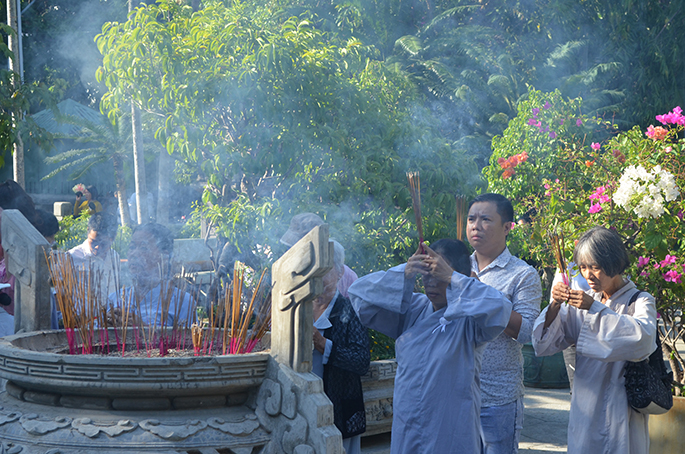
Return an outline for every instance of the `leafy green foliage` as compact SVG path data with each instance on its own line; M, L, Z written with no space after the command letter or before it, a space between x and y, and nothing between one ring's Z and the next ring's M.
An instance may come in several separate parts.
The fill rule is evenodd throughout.
M395 358L395 340L375 330L368 330L370 344L371 360L373 361L389 359Z
M334 236L347 246L348 263L361 273L405 260L417 246L405 171L421 171L427 239L454 235L454 193L472 193L479 180L473 161L442 139L431 112L414 104L420 100L407 79L375 61L376 51L354 39L342 40L313 26L315 19L306 14L281 20L268 9L252 5L211 2L198 12L166 0L156 5L137 9L125 24L107 23L96 42L104 57L98 76L110 88L101 104L114 117L133 99L144 111L165 120L155 135L170 153L177 153L184 158L186 172L195 173L205 185L201 214L236 246L262 250L268 262L293 213L315 211L332 224Z
M59 223L60 229L55 236L57 246L59 250L67 251L83 243L87 237L87 228L89 216L87 212L83 215L76 218L70 215L63 218Z
M581 114L581 99L565 100L559 92L545 93L531 90L526 100L520 103L517 117L512 120L502 136L493 139L493 153L489 165L484 171L491 191L501 193L512 200L518 213L531 212L532 224L514 227L510 239L512 251L537 262L540 267L555 268L555 262L548 234L555 231L566 237L566 260L572 260L572 243L591 227L601 225L616 231L624 241L633 261L626 273L642 289L653 295L666 330L674 335L663 339L664 346L674 352L671 365L681 383L685 362L678 354L674 342L685 330L681 316L685 303L683 299L685 254L682 194L673 200L660 193L656 183L662 179L656 176L662 169L671 173L680 192L685 187L683 126L685 117L679 123L650 128L645 132L637 126L627 131L618 132L617 126L597 118L589 118ZM646 192L632 188L627 198L620 195L626 189L625 177L636 172L632 167L642 166L643 170L638 170L650 187L645 206L650 209L663 206L663 214L647 215L627 204L642 201ZM511 158L525 152L528 156L525 161L512 165Z

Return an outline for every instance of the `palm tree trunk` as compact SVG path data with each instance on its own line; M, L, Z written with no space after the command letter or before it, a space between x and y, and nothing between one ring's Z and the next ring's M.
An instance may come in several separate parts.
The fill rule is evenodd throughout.
M17 135L13 147L13 178L21 187L25 189L24 149L22 140L18 130L18 125L22 118L21 108L17 108L12 114L12 126ZM19 40L17 35L10 35L8 38L8 46L14 57L9 60L9 69L18 74L21 70L18 60L20 51L19 46ZM7 17L8 25L18 32L18 2L15 0L7 0ZM14 90L18 92L21 82L20 75L16 74L13 77Z
M158 192L157 205L156 222L163 224L167 224L169 220L170 184L170 176L173 170L174 160L165 149L161 149L160 151L158 173Z
M113 159L113 170L114 170L117 187L118 197L118 204L121 217L122 226L131 226L131 221L129 209L127 201L128 201L128 196L126 188L126 183L124 177L122 157L118 154L114 154Z
M149 222L149 216L147 191L145 173L145 166L142 143L142 129L141 125L140 112L133 101L131 105L132 114L134 169L136 194L137 216L138 224L144 224Z

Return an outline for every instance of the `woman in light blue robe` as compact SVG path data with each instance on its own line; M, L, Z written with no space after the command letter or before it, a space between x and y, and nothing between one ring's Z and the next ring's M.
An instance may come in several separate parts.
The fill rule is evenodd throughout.
M423 243L424 253L415 253L406 264L360 278L349 288L349 294L363 324L396 339L396 356L398 367L395 380L391 454L475 454L483 451L480 421L480 358L485 344L499 335L508 324L512 305L500 292L468 276L470 272L469 254L465 244L455 240L440 240L430 249ZM413 293L416 274L423 275L426 294Z

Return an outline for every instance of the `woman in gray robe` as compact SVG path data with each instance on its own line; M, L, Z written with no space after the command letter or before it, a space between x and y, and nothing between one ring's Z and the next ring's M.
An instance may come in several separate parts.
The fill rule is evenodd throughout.
M392 454L482 453L480 418L480 383L479 376L481 352L486 343L499 335L508 324L512 304L498 291L470 277L470 264L468 250L460 241L446 239L435 242L432 249L423 244L424 253L416 252L406 264L359 278L349 289L350 296L363 324L396 339L396 357L398 365L393 400ZM417 274L423 275L425 293L412 293Z

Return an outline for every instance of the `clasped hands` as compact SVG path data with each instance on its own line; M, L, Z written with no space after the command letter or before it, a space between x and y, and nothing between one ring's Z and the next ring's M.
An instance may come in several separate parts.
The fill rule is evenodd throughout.
M567 285L562 282L558 282L552 289L552 297L557 306L563 303L567 303L572 306L576 307L580 309L589 310L595 300L582 290L576 290L572 289Z
M450 282L454 271L448 263L437 253L428 247L425 243L421 243L420 247L409 259L405 267L405 278L412 279L419 273L426 279L427 276L440 282Z

